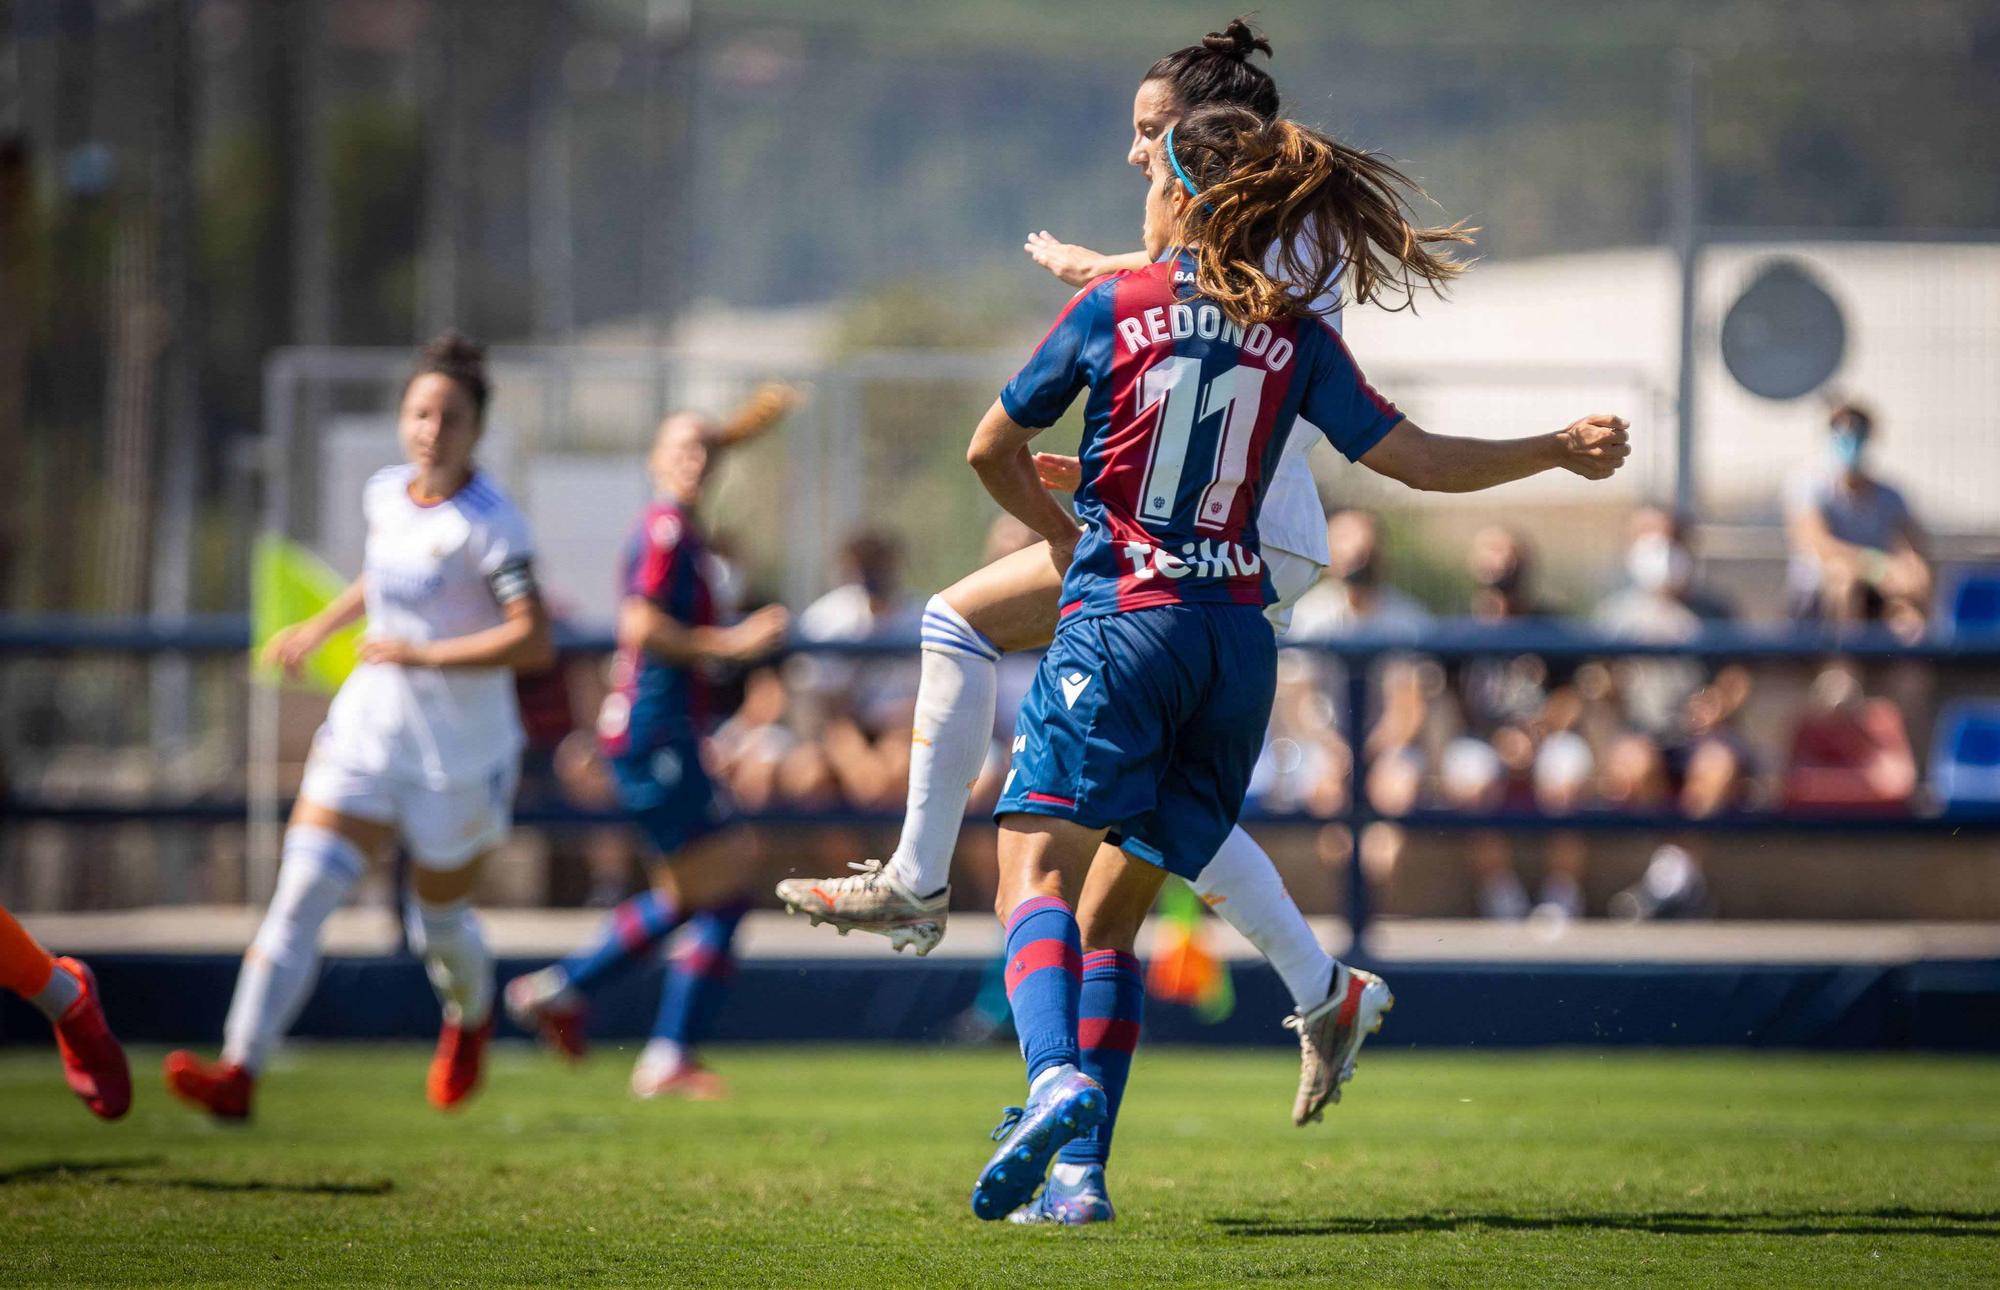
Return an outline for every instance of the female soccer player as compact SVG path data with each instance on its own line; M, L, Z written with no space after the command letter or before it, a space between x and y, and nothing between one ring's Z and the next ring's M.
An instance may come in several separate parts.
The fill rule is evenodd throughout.
M625 552L612 690L598 720L601 747L612 768L622 803L656 850L652 887L615 908L596 941L560 963L509 982L504 998L511 1017L568 1056L583 1055L586 997L600 985L647 957L683 922L692 945L670 972L651 1039L635 1065L631 1085L636 1096L719 1097L724 1087L695 1058L694 1047L729 970L732 937L746 909L743 864L703 762L701 742L712 723L704 668L715 663L746 663L768 653L781 642L790 620L783 607L766 607L732 626L722 626L715 567L700 528L698 508L711 468L724 449L774 425L798 400L791 389L768 386L723 428L690 413L671 415L660 428L648 462L657 498L643 513Z
M850 877L788 880L777 891L791 909L840 927L877 931L924 954L943 936L951 856L985 748L977 733L993 723L999 652L1045 646L1056 628L1061 572L1041 544L984 567L931 600L924 616L922 665L905 825L889 862L867 861ZM1267 854L1245 830L1233 828L1196 886L1206 900L1266 957L1292 994L1296 1012L1284 1022L1300 1037L1301 1074L1293 1109L1295 1125L1317 1120L1348 1078L1367 1032L1353 1025L1370 990L1370 1011L1393 1002L1378 977L1340 965L1326 952L1290 897ZM1239 19L1201 42L1166 55L1150 68L1135 93L1129 163L1146 170L1163 132L1194 107L1234 104L1275 120L1281 103L1274 81L1249 58L1271 45ZM1277 598L1266 612L1275 631L1285 631L1294 602L1318 581L1328 560L1324 514L1307 461L1312 435L1294 435L1272 473L1259 528L1263 555ZM1054 241L1045 231L1029 239L1028 252L1066 281L1078 287L1108 272L1146 267L1145 251L1110 258ZM1393 457L1413 487L1431 486L1420 467L1447 476L1457 442L1404 435L1369 466L1385 470ZM1043 455L1038 458L1052 487L1075 488L1076 460ZM1310 309L1339 326L1337 277L1310 301ZM1274 243L1267 255L1272 270L1299 257L1285 243Z
M338 692L314 743L285 839L276 892L239 975L217 1064L180 1050L165 1059L165 1079L173 1093L225 1120L246 1119L256 1078L312 990L322 925L358 883L367 864L400 839L412 861L411 937L443 1006L443 1026L427 1081L428 1100L441 1109L454 1108L476 1088L492 1023L493 963L470 899L482 862L506 838L522 740L511 669L546 667L553 657L552 632L534 579L529 529L513 503L473 462L490 393L483 348L449 331L422 348L402 396L397 427L406 462L375 473L362 492L367 531L363 571L330 606L270 640L264 657L292 673L336 631L365 616L369 626L359 665Z
M92 1113L106 1120L116 1120L128 1111L132 1096L129 1069L123 1049L107 1026L90 969L76 959L51 956L18 922L5 907L0 907L0 985L42 1011L54 1029L66 1082Z
M1404 478L1413 442L1452 442L1450 473L1417 475L1433 487L1479 488L1561 467L1593 479L1610 476L1629 452L1622 420L1591 416L1552 434L1511 441L1434 441L1368 386L1338 336L1310 307L1341 276L1358 302L1408 300L1420 286L1440 290L1461 268L1436 248L1466 239L1461 229L1414 227L1402 211L1407 181L1389 166L1312 130L1237 107L1198 109L1162 132L1150 169L1144 244L1157 263L1108 278L1080 292L977 428L968 457L994 499L1045 537L1064 576L1059 625L1017 721L1012 772L999 804L999 909L1007 928L1008 983L1030 1084L1025 1107L1009 1109L971 1196L975 1215L995 1220L1029 1201L1059 1149L1069 1153L1024 1221L1095 1222L1113 1217L1102 1173L1138 1020L1133 941L1168 871L1195 881L1234 823L1266 725L1275 681L1275 640L1259 615L1274 596L1258 545L1259 508L1295 420L1306 419L1349 457ZM1028 444L1088 387L1075 521L1043 486ZM1273 240L1287 248L1276 276L1264 266ZM1128 1036L1118 1045L1089 1046L1088 1032Z

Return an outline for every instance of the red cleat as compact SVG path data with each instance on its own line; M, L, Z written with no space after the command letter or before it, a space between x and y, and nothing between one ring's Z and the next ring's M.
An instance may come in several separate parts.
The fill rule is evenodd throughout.
M668 1065L650 1065L642 1061L635 1069L631 1078L631 1091L635 1097L645 1100L667 1097L677 1097L692 1101L720 1101L729 1098L729 1087L723 1079L697 1062L690 1060Z
M168 1054L163 1063L163 1074L169 1091L182 1100L225 1122L244 1122L249 1118L254 1076L242 1067L232 1063L208 1063L186 1050L177 1050Z
M94 976L88 967L75 958L57 958L58 970L65 970L77 979L82 989L54 1026L67 1084L94 1115L107 1120L119 1119L130 1108L132 1089L128 1062L121 1045L110 1031L99 1001Z
M536 1034L542 1043L571 1060L581 1060L587 1051L587 1007L578 993L569 988L559 968L548 968L513 979L503 990L503 1001L510 1017L517 1025Z
M483 1024L469 1031L452 1021L444 1023L427 1078L427 1097L432 1104L442 1110L451 1110L473 1093L480 1084L485 1047L494 1030L495 1018L491 1014Z

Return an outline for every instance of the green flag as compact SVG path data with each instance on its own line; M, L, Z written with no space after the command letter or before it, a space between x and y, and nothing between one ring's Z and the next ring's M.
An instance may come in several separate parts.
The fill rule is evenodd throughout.
M283 537L266 534L256 540L253 557L252 626L255 655L260 655L265 645L281 629L311 617L332 602L349 583L310 550ZM335 634L303 665L304 682L327 693L336 690L357 664L361 626L357 623ZM275 678L277 669L258 669Z

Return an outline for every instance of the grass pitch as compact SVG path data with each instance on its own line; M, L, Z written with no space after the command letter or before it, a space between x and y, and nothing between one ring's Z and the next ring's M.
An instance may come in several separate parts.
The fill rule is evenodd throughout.
M158 1051L134 1052L139 1101L125 1123L98 1125L65 1092L49 1049L0 1053L0 1284L997 1286L1294 1283L1428 1285L1777 1284L1938 1286L2000 1283L2000 1063L1925 1057L1617 1054L1421 1055L1370 1050L1345 1104L1305 1131L1287 1121L1293 1065L1283 1051L1141 1050L1111 1174L1119 1221L1083 1231L1025 1230L973 1220L966 1199L1003 1099L1019 1100L1020 1066L1008 1051L750 1048L714 1054L736 1095L721 1104L635 1104L624 1091L629 1053L606 1049L578 1069L522 1047L502 1047L481 1098L451 1118L424 1105L420 1047L299 1048L267 1079L253 1127L222 1129L170 1102L157 1081Z

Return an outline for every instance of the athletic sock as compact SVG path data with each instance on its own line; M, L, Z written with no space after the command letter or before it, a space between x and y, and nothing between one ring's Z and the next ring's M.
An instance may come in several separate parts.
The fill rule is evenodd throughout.
M559 964L570 986L586 992L650 954L682 920L673 902L657 890L649 889L619 904L602 925L596 942Z
M1113 1131L1136 1049L1143 1014L1144 984L1140 963L1133 955L1106 949L1084 955L1080 1001L1079 1044L1081 1069L1104 1086L1108 1108L1106 1119L1090 1133L1072 1140L1059 1151L1058 1160L1073 1165L1105 1165L1108 1161Z
M921 896L929 895L949 884L951 863L972 789L988 753L996 705L997 663L1002 653L939 595L926 604L921 631L921 672L916 702L905 816L899 841L888 866L891 876Z
M683 1057L707 1036L734 975L733 939L748 908L746 903L739 902L692 916L682 934L683 944L670 965L648 1047L650 1053L663 1058L671 1054L665 1047L653 1048L653 1044L672 1044Z
M468 898L440 906L412 900L407 920L412 949L424 959L427 973L442 1006L445 1020L471 1030L483 1025L490 1014L494 991L494 962L484 936L482 924Z
M0 908L0 986L31 1002L54 1023L81 993L80 982L56 963L54 958L4 908Z
M1079 929L1070 906L1055 897L1037 897L1024 902L1014 910L1006 932L1006 978L1008 995L1031 1087L1046 1072L1078 1062L1079 997L1082 971Z
M331 830L302 824L286 830L276 890L258 932L245 955L225 1023L223 1059L255 1073L263 1067L277 1041L289 1029L312 990L318 969L320 929L362 878L366 862L354 844Z
M1325 1000L1331 988L1337 966L1294 903L1267 853L1240 826L1232 829L1195 884L1196 890L1215 912L1249 940L1277 971L1301 1012Z

